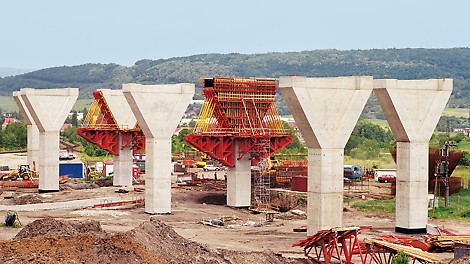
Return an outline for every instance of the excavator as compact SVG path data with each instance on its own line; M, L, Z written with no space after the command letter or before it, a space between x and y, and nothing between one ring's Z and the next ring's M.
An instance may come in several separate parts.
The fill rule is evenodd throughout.
M21 178L24 180L30 180L37 177L37 172L35 168L35 162L33 162L33 169L31 169L29 164L21 164L18 166L18 170L13 171L9 174L2 177L2 180L18 180L16 179Z

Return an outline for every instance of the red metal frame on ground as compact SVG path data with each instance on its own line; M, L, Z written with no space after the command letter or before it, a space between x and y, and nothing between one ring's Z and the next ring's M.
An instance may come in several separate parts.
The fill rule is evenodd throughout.
M126 201L110 202L98 204L96 204L92 207L94 208L101 207L105 207L118 206L131 204L142 203L145 201L142 197L142 199L130 200Z
M335 259L342 263L353 263L352 260L353 255L359 255L361 259L366 259L367 250L364 246L363 242L359 240L357 236L360 230L360 227L352 227L348 228L335 228L328 230L319 230L316 234L306 237L308 238L292 246L299 246L304 248L304 252L307 257L318 263L331 263L331 259Z
M360 227L347 227L343 228L333 228L329 230L321 230L292 246L299 246L303 248L305 256L318 263L324 263L329 264L334 260L340 263L355 263L354 260L358 263L371 263L390 264L394 255L400 250L406 250L406 253L410 255L414 262L429 263L436 259L435 255L423 251L418 248L411 247L413 238L401 236L383 236L381 240L375 239L371 239L364 242L359 240L358 235L360 232ZM402 244L395 244L387 240L409 243L409 247ZM356 255L355 259L353 260L354 255Z

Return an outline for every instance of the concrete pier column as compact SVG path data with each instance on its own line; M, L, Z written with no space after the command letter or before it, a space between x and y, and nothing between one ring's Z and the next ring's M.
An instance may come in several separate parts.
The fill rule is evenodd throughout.
M21 114L25 120L27 127L27 163L31 166L33 166L33 162L39 162L39 131L33 119L24 103L24 102L19 91L14 91L13 96L14 100L18 107Z
M308 233L312 234L321 229L328 229L333 227L342 226L342 204L343 196L342 192L343 186L344 148L361 113L372 91L373 81L371 76L338 77L334 78L309 78L298 76L280 77L279 86L283 96L289 106L294 118L307 145L309 154L308 177Z
M123 131L134 128L137 121L122 91L123 90L100 89L107 104L112 113L115 120L120 129L119 142L119 155L115 155L113 161L114 172L113 175L113 186L132 186L132 173L133 159L131 145L122 149L122 140L121 139Z
M344 152L344 148L335 148L337 149L327 148L320 149L314 148L309 148L308 153L308 193L307 224L310 234L314 233L318 230L338 226L342 226L343 220L343 174ZM312 171L315 176L310 176Z
M39 184L39 192L46 192L59 191L59 161L58 159L59 155L60 131L59 130L55 131L39 131L39 158L38 162Z
M33 163L38 163L40 154L39 153L39 148L40 150L39 143L39 131L38 127L34 124L29 125L28 123L27 128L27 146L28 144L27 151L27 161L30 166L33 166Z
M235 167L227 167L227 205L234 207L249 207L251 204L251 160L249 159L249 155L245 155L240 159L235 161ZM238 141L235 144L235 150L238 151ZM237 157L239 153L235 153L235 157Z
M406 142L397 142L397 160L396 209L396 231L404 233L426 233L426 228L428 212L428 159L428 146L428 142L422 143L416 142L412 143Z
M20 93L26 107L38 128L39 132L39 161L37 165L39 174L39 192L44 192L59 191L59 169L58 171L59 162L58 158L59 152L59 137L60 129L78 97L78 88L48 89L40 89L22 88Z
M171 213L171 137L174 131L181 119L195 92L194 84L151 85L129 84L123 84L123 93L146 137L146 156L145 213L156 214Z
M397 142L397 180L396 203L396 231L404 233L422 233L426 232L427 216L428 165L428 148L429 141L453 89L453 79L410 80L382 79L374 81L374 91L391 129Z
M171 138L166 137L162 138L146 138L146 160L145 167L146 165L145 184L145 212L150 214L165 213L171 213L171 155L167 155L171 152Z
M119 155L114 155L113 170L114 168L113 177L113 186L132 186L132 182L133 160L132 151L131 147L121 148L122 139L121 141L121 133L119 136Z

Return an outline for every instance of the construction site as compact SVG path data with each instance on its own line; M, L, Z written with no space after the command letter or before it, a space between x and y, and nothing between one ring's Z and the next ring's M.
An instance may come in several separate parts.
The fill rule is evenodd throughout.
M285 76L278 79L219 77L202 79L204 102L194 129L184 139L193 151L174 155L171 138L195 92L195 84L142 85L125 83L121 90L100 89L93 92L94 100L77 134L113 156L112 163L93 164L93 169L107 170L102 178L94 178L89 166L80 167L78 178L64 168L80 160L79 155L60 154L60 128L78 96L78 88L48 89L22 89L12 94L27 124L28 134L28 153L0 153L1 164L18 170L1 174L0 189L0 214L5 215L5 223L0 229L0 263L392 263L393 259L403 254L413 263L470 263L470 226L466 221L434 219L427 215L436 206L428 199L438 181L432 165L438 154L429 149L428 143L452 91L453 79L406 80L374 79L370 76L316 78ZM372 91L376 96L397 142L392 154L396 163L396 176L379 179L373 170L344 164L344 147ZM279 116L275 97L278 89L288 104L308 150L304 159L282 160L275 155L294 140L292 135ZM390 201L395 203L395 213L366 212L350 205L351 199ZM441 180L445 190L456 193L450 176L462 154L449 151L446 155L446 175ZM58 110L51 111L46 105L56 105Z

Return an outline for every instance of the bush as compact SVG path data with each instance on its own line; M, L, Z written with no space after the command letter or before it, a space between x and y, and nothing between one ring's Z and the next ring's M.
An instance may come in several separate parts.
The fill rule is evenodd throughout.
M464 151L463 157L461 159L458 164L458 165L463 166L470 166L470 152Z
M393 256L392 260L392 264L408 264L410 262L411 258L411 257L402 251L398 251L400 252L394 256Z

